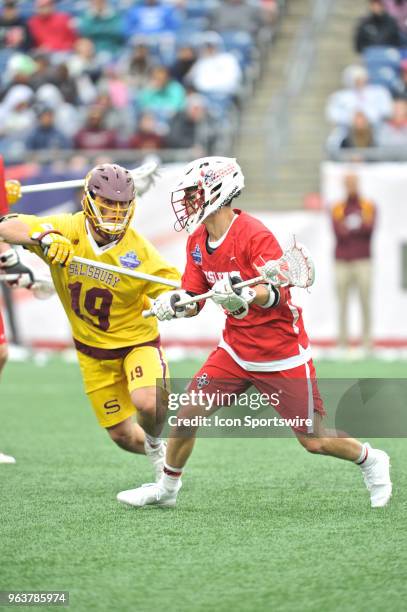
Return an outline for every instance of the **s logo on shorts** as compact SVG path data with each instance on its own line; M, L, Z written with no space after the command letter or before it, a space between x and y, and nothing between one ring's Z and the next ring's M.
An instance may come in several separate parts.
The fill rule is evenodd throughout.
M120 409L120 405L117 398L104 402L104 407L106 411L106 414L110 415L116 413L121 410Z

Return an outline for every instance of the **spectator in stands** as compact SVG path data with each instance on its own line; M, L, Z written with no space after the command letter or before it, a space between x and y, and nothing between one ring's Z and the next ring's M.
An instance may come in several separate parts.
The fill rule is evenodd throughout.
M374 229L376 216L376 208L372 202L361 197L359 190L358 177L353 173L347 173L344 179L345 199L334 206L332 210L332 219L336 240L335 256L336 264L336 277L339 306L339 344L343 349L348 343L348 327L347 310L349 293L352 288L356 289L359 295L362 313L363 329L362 335L364 348L368 350L371 348L370 325L370 296L371 274L371 240Z
M53 110L54 114L55 126L67 139L71 140L83 124L83 119L81 115L81 110L73 105L65 101L59 89L54 84L46 83L37 89L35 96L35 102L40 108L45 106Z
M3 10L0 16L0 48L24 51L28 50L32 45L32 39L25 18L20 15L17 0L4 0L3 6Z
M9 59L7 63L5 72L3 76L3 83L8 89L14 84L18 84L31 85L31 79L37 69L37 64L30 55L19 53L14 53Z
M95 46L92 40L88 38L78 38L75 43L74 52L69 57L66 62L70 76L77 79L85 75L95 84L101 76L103 66L105 63L97 56Z
M146 86L141 90L137 99L137 105L143 111L152 111L164 120L168 120L185 106L185 89L181 84L171 78L168 69L164 66L157 66L152 69L149 81Z
M372 85L368 83L368 74L365 68L361 66L353 65L347 67L344 72L343 77L345 88L331 95L327 102L326 113L327 119L334 124L349 127L352 123L353 119L358 111L364 114L370 123L374 126L391 115L392 109L392 99L388 90L380 85Z
M339 144L340 148L369 148L375 146L375 141L374 132L366 116L362 112L358 111L354 115L350 128L342 140Z
M400 31L402 35L402 46L406 46L407 26L407 0L383 0L383 2L386 12L396 20Z
M0 106L0 134L3 136L18 136L25 137L35 123L35 114L32 108L32 104L34 96L32 89L26 85L18 84L11 87L6 94Z
M90 5L84 13L79 22L78 28L81 36L92 40L96 49L96 53L106 54L109 60L113 59L120 54L123 48L124 40L124 23L121 15L118 11L114 10L106 0L91 0Z
M69 70L65 62L61 62L56 65L54 70L54 74L52 82L54 83L61 93L65 101L74 105L77 105L79 102L79 98L78 85L74 78L70 77Z
M392 117L390 119L379 126L377 134L377 145L384 147L407 147L407 102L404 100L396 100L394 104Z
M263 15L263 20L265 24L272 25L277 19L279 15L279 6L281 3L277 0L260 0L260 5L262 9Z
M174 7L163 3L159 0L144 0L141 4L134 6L127 11L125 18L125 35L129 41L135 35L155 35L165 33L170 33L174 34L179 27L180 23L177 11Z
M396 88L395 95L398 98L407 99L407 59L403 59L400 63L400 78L398 81L398 87Z
M253 5L245 0L223 0L218 6L212 14L210 18L210 29L219 32L233 32L244 31L255 37L263 23L263 14L260 6Z
M98 85L99 91L106 93L110 96L112 103L112 107L120 109L125 109L129 107L130 103L130 93L128 85L124 77L121 73L117 65L112 63L108 65L104 68L102 77Z
M195 48L191 45L182 45L177 49L175 61L171 68L171 74L173 78L182 83L184 83L185 78L188 73L197 60L197 54Z
M135 119L135 114L132 109L131 106L123 108L118 108L114 106L111 96L101 88L102 90L98 95L94 103L103 110L104 124L108 130L114 131L118 135L118 140L126 146L130 134L134 131Z
M194 149L191 157L201 157L213 154L213 150L216 139L217 128L213 121L208 114L207 104L204 97L198 94L190 94L187 98L185 110L179 112L173 119L170 126L170 130L167 139L167 146L170 148L177 148Z
M79 38L75 44L75 50L66 61L67 66L70 78L74 79L76 83L78 99L79 104L90 104L94 102L97 95L97 85L102 73L102 63L96 54L94 45L91 39L85 38Z
M27 149L35 151L40 150L45 150L66 149L70 147L70 143L66 136L55 127L55 122L54 113L52 109L45 107L38 112L38 123L30 134L27 139Z
M142 88L147 84L154 62L148 45L140 42L134 42L129 53L125 54L119 59L118 64L120 71L125 76L130 89L135 91Z
M242 83L242 73L237 59L232 53L223 51L223 45L222 40L218 33L214 32L207 32L202 45L198 59L188 74L187 79L197 91L206 94L222 94L228 96L237 96Z
M22 84L18 84L11 87L6 94L0 106L0 154L6 155L10 159L20 159L24 154L26 150L26 138L36 121L35 113L32 107L33 97L33 92L30 87Z
M138 121L138 128L136 133L132 136L128 142L128 147L133 149L156 150L163 148L164 144L164 139L162 133L162 129L154 114L149 112L146 112L141 114Z
M384 0L369 0L369 4L370 10L369 14L361 19L356 27L354 41L355 50L361 54L368 46L383 46L400 47L401 43L401 38L397 22L391 15L387 14L384 4Z
M28 21L29 29L34 42L35 47L45 51L54 52L67 52L72 51L76 38L76 34L71 15L61 12L56 12L53 0L36 0L34 15Z
M114 149L117 145L117 135L115 131L107 128L105 122L104 109L96 105L92 105L87 112L86 122L84 126L76 135L74 139L75 146L79 149L94 150Z
M32 54L35 60L36 68L35 72L31 76L29 81L29 85L35 90L45 84L53 81L54 77L55 68L51 63L51 59L50 54L42 51L37 51Z

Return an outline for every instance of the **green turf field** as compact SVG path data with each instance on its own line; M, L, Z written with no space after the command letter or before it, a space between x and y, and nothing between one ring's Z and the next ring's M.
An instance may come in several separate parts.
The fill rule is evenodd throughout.
M116 492L152 480L147 461L117 449L98 426L83 394L77 366L54 360L45 368L30 363L9 363L0 387L0 447L18 457L16 466L0 465L0 590L69 590L71 611L229 611L380 611L405 609L407 594L406 565L407 561L406 468L407 443L402 439L385 440L380 443L391 455L395 493L390 507L372 511L358 468L336 460L307 455L294 440L199 439L189 466L176 510L153 508L138 510L120 506L115 500ZM407 364L399 363L361 362L353 364L320 363L317 370L321 376L406 376ZM173 375L187 377L198 365L192 361L173 365Z

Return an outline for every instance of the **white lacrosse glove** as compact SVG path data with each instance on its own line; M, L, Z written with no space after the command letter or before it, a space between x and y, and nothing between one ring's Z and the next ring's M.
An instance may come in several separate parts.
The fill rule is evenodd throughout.
M15 279L9 279L8 284L13 287L23 287L30 288L35 281L33 271L22 263L16 250L11 248L0 255L0 274L3 273L7 275L7 277L11 276L15 276Z
M155 183L156 179L160 176L159 171L159 164L154 161L146 162L146 163L135 169L132 173L137 194L142 195L148 191Z
M275 286L288 286L290 283L290 279L285 268L284 263L280 260L269 260L262 266L255 266L265 282L270 283Z
M181 300L188 299L191 297L185 290L174 290L162 294L156 299L154 301L151 307L151 313L161 321L168 320L175 318L182 318L194 312L196 308L196 304L192 304L184 306L177 307L177 302Z
M238 319L242 319L248 314L249 308L249 304L256 298L256 293L254 289L247 287L236 289L232 286L241 282L240 278L236 276L232 277L228 275L215 283L212 288L214 294L211 298L215 304L222 306L225 311Z

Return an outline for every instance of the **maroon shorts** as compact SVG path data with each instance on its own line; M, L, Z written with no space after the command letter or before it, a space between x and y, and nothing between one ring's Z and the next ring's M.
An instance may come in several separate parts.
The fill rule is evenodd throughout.
M0 313L0 345L5 344L7 343L5 335L4 323L1 312Z
M252 386L261 394L263 407L269 398L269 402L286 422L293 430L302 433L311 433L313 429L312 421L315 412L323 416L325 412L317 384L315 370L312 360L300 366L291 369L275 372L261 372L247 371L237 364L223 348L218 348L212 352L203 366L194 376L188 388L189 391L216 394L215 407L227 406L235 403L234 399Z

